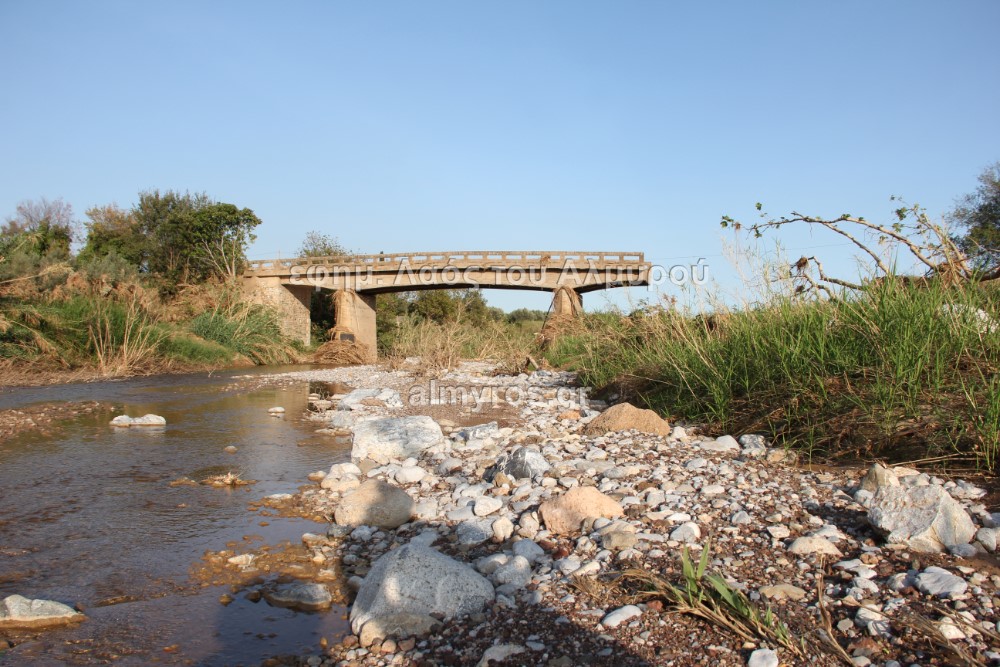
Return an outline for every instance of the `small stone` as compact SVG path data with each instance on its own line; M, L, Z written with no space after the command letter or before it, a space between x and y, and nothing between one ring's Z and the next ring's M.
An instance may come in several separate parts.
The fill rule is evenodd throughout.
M495 542L501 543L509 539L513 535L514 527L513 523L506 517L501 517L493 521L492 527L493 533L493 538Z
M688 543L695 543L700 539L702 534L699 525L693 522L687 522L672 531L670 535L670 539L677 542Z
M536 543L530 539L522 539L514 543L513 548L513 553L517 556L521 556L525 558L531 563L537 563L545 554L544 550Z
M238 451L237 447L231 445L224 448L223 451L226 453L232 454L237 452Z
M770 526L766 529L767 531L773 539L784 539L790 536L790 531L786 526L776 525L774 526Z
M418 466L405 466L396 471L394 476L395 482L402 484L408 484L419 483L426 475L426 471L422 468Z
M637 543L638 539L635 533L626 531L612 531L602 536L601 543L603 548L613 551L619 551L632 548Z
M474 506L474 515L480 517L484 517L497 511L503 507L503 502L500 498L493 496L484 496L476 499Z
M779 663L779 659L776 651L769 649L757 649L751 653L747 663L747 667L778 667Z
M770 599L777 600L788 599L794 601L798 601L804 599L807 593L804 589L787 583L783 583L770 586L761 587L759 590L760 594Z
M842 552L833 544L824 538L816 536L805 536L796 538L788 548L788 552L798 555L818 554L839 557L843 556Z
M476 667L488 667L491 661L501 662L510 657L516 655L523 653L526 649L522 646L515 644L500 644L489 647L483 654Z
M642 615L642 610L638 607L634 605L627 605L609 613L602 618L601 623L605 628L614 628L622 623Z
M915 583L917 589L928 595L941 598L951 598L965 593L968 586L967 582L962 578L952 574L943 568L931 566L916 576Z

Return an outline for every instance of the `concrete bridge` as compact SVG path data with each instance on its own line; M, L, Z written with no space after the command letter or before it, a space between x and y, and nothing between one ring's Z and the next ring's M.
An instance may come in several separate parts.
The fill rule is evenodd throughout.
M253 300L276 307L282 318L282 328L286 334L307 344L310 336L310 298L312 292L320 290L331 293L334 303L337 337L367 345L374 361L376 346L375 298L377 294L428 289L478 288L515 289L554 292L550 314L573 317L582 310L581 295L591 291L623 286L648 284L650 266L639 252L487 251L358 255L250 261L244 275L245 284Z

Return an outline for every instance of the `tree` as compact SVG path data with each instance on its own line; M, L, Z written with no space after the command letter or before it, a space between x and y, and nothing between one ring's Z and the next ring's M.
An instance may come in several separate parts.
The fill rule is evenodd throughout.
M960 198L948 216L950 222L964 230L964 234L956 237L956 242L969 257L977 269L988 271L1000 269L1000 160L985 168L978 178L979 185L975 191Z
M212 200L206 195L153 190L140 193L138 203L128 212L113 204L88 210L88 237L82 256L88 260L99 259L113 253L147 273L165 280L164 289L189 281L203 281L210 278L235 279L244 266L246 246L256 238L253 231L261 222L251 209Z
M90 221L85 224L88 231L84 248L80 252L80 260L87 261L101 258L114 254L136 267L142 266L148 251L146 238L139 228L137 219L133 211L123 209L116 204L101 206L95 206L85 212Z
M443 289L431 289L417 292L412 303L412 310L421 317L435 322L442 323L455 320L458 312L458 304L461 298L453 294L453 290Z
M192 217L192 238L195 242L191 252L193 260L200 269L200 276L205 277L212 275L235 281L245 265L245 250L247 245L257 239L253 231L262 221L248 208L239 209L235 205L226 203L216 203L197 209Z
M161 194L158 190L140 192L139 203L132 209L137 221L137 231L146 239L141 266L150 273L164 278L173 283L185 282L191 277L192 267L200 250L201 240L193 233L195 212L212 203L205 194L178 193L169 190Z
M0 230L0 254L5 255L17 251L39 259L65 260L69 258L71 244L76 237L78 224L73 220L72 207L60 198L52 201L42 198L36 201L26 200L17 205L15 215L7 220Z
M328 257L352 254L340 244L336 237L316 231L309 231L306 235L300 247L297 252L297 256L302 257Z
M848 213L835 217L810 216L794 211L789 215L775 218L764 212L761 202L755 205L762 221L748 226L727 215L722 217L721 227L746 232L759 239L767 232L791 225L825 229L841 237L854 245L866 267L868 276L859 280L851 280L828 275L821 261L815 256L803 256L789 266L786 274L778 276L775 280L791 279L795 294L835 296L835 289L862 290L891 277L911 282L925 283L930 279L939 279L949 284L975 279L987 279L987 275L976 276L969 264L966 255L943 226L932 221L921 206L904 204L898 197L891 197L899 206L893 212L894 219L887 223L876 223ZM912 262L923 269L924 276L899 276L895 270L899 253L908 253Z

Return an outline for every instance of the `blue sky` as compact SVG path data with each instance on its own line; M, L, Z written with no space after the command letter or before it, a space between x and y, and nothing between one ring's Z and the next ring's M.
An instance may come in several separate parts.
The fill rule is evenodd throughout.
M751 220L758 200L774 215L794 210L829 215L848 212L888 221L894 194L922 204L938 217L974 185L982 168L1000 158L1000 71L995 44L999 2L579 2L100 2L2 1L0 11L0 216L9 216L23 198L63 197L79 215L95 204L132 205L141 189L195 190L254 210L264 221L250 257L289 256L308 230L323 230L358 252L493 249L637 250L666 265L707 257L716 281L729 290L740 282L722 255L718 222L723 213ZM843 274L854 270L837 238L793 232L782 237L791 254L814 250ZM547 306L545 295L487 292L490 301L506 308Z

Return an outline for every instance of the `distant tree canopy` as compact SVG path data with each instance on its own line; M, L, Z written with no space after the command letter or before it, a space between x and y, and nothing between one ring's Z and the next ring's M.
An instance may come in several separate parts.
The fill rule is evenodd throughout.
M71 206L60 199L50 201L43 198L36 201L26 200L17 205L15 214L6 220L0 228L0 283L37 275L66 262L71 257L71 245L77 235L78 225L74 220Z
M547 312L542 310L534 309L521 308L511 311L507 316L508 322L517 324L530 321L544 321L547 316Z
M26 200L17 205L15 215L9 218L0 229L0 256L7 257L16 253L37 259L48 259L63 260L69 257L71 244L76 235L77 225L73 219L72 207L60 199L51 201L43 198L36 201Z
M136 266L142 271L173 284L202 281L211 278L235 279L244 266L246 246L256 238L253 231L261 222L252 210L227 203L215 202L206 195L154 190L140 193L139 202L128 212L113 204L88 210L88 233L86 245L81 252L81 258L99 258L113 253Z
M302 257L317 257L334 256L352 254L348 250L341 245L336 237L316 231L309 231L306 235L297 252L297 256Z
M969 257L978 269L988 270L1000 267L1000 160L984 169L978 178L979 185L975 191L960 198L949 215L949 220L965 232L955 239L961 248Z
M506 317L502 309L489 307L479 290L471 289L440 289L438 290L424 290L415 293L410 302L410 312L422 318L440 323L452 321L467 321L478 324L493 320L501 320Z

